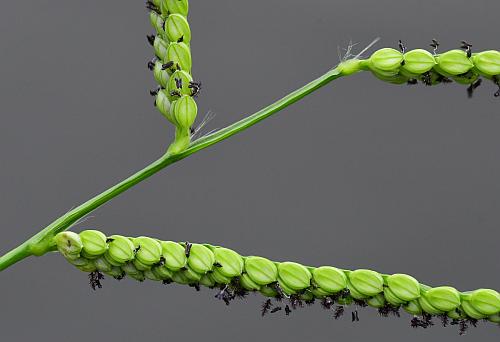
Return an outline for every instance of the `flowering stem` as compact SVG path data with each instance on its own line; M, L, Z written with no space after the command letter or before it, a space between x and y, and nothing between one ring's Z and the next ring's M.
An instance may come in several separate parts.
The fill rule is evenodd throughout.
M56 249L53 239L56 234L68 229L80 219L135 185L155 174L166 167L195 153L230 137L254 125L275 113L291 105L311 93L343 75L340 69L336 68L327 72L315 80L296 90L270 105L251 115L233 124L197 140L191 143L187 149L176 154L167 153L143 169L65 214L25 242L0 258L0 271L5 269L29 256L39 256Z

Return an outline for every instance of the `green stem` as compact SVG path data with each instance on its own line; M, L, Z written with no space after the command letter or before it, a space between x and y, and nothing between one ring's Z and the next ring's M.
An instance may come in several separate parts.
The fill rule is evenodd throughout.
M327 72L318 78L259 111L227 127L197 140L190 144L188 148L181 152L176 154L167 153L159 159L121 182L70 211L56 220L24 243L6 254L0 258L0 271L29 256L40 256L54 249L53 237L58 233L68 229L80 219L133 186L146 179L168 166L188 156L228 138L254 125L275 113L287 107L337 78L343 76L342 72L337 68Z

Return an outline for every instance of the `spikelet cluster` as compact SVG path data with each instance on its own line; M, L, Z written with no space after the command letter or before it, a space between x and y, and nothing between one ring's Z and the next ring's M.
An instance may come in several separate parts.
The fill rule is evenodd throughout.
M187 17L189 9L188 0L156 0L147 2L147 6L150 11L150 22L157 33L147 37L154 49L155 57L148 65L160 87L150 92L155 97L155 107L176 127L176 139L169 149L170 154L175 154L184 150L190 144L192 127L196 119L198 108L194 99L200 91L201 84L194 81L192 75L191 32Z
M361 60L348 60L338 65L342 73L349 74L363 70L371 71L377 78L383 81L395 84L415 84L420 83L430 86L445 83L455 82L469 86L467 90L469 97L473 95L474 90L481 85L483 78L493 82L498 89L494 93L494 97L500 97L500 51L494 50L489 50L476 53L472 51L472 45L462 41L461 49L455 49L441 53L437 52L439 44L435 39L431 45L434 49L432 53L423 49L407 50L403 43L399 41L399 49L389 48L383 48L376 51L367 59Z
M144 236L133 238L117 235L107 236L97 230L87 230L79 233L69 232L59 233L55 239L59 252L72 264L82 271L89 272L92 287L100 287L101 273L120 279L128 276L139 281L150 280L189 285L196 288L202 286L221 289L216 296L227 303L239 295L243 296L248 292L258 292L267 297L279 300L288 299L290 304L285 307L286 312L319 299L325 308L331 309L336 304L336 310L344 310L345 305L376 307L382 315L399 314L400 307L412 315L412 326L428 327L432 324L432 317L437 316L444 320L450 319L452 324L463 325L483 319L500 325L500 293L491 289L480 289L468 292L460 292L449 286L431 287L421 284L412 276L404 274L385 275L372 270L362 269L351 271L330 266L310 267L293 262L275 262L259 256L243 256L228 248L204 244L164 241ZM264 311L281 310L268 305ZM353 312L353 320L357 320L358 314Z

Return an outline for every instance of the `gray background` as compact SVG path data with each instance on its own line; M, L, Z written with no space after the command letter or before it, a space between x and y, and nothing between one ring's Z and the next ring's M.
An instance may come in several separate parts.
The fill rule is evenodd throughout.
M279 260L292 260L314 265L329 264L347 268L373 268L383 272L406 272L431 285L450 284L462 290L500 286L498 251L500 215L500 99L492 97L496 87L487 82L470 101L463 87L455 84L430 88L386 85L366 73L336 82L242 134L180 162L102 207L77 229L98 228L110 234L149 235L165 239L210 242L230 247L244 254L262 255ZM28 0L0 2L0 157L1 252L6 252L57 217L160 156L171 139L172 128L154 109L148 91L155 83L145 64L153 54L144 36L152 31L142 1L97 1ZM337 47L345 47L351 38L360 48L379 35L382 39L376 47L393 46L402 38L410 48L427 47L433 37L440 39L443 50L457 47L461 39L469 40L477 50L498 49L498 1L297 0L208 1L192 0L190 17L193 33L194 75L205 85L199 103L202 114L211 109L218 115L208 128L219 128L251 113L326 71L338 62ZM78 341L257 340L371 340L448 341L459 339L456 328L410 329L409 317L382 319L372 308L361 311L361 322L352 325L349 316L338 322L318 307L296 312L289 318L279 315L262 319L259 314L260 296L225 307L207 289L198 294L188 287L106 280L103 289L93 293L86 278L56 254L25 261L0 274L0 332L2 341ZM484 324L461 340L498 341L499 328Z

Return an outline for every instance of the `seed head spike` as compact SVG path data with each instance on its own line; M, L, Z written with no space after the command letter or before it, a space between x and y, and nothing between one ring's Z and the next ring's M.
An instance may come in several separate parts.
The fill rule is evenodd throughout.
M329 266L307 268L297 263L289 262L276 263L261 257L244 257L227 248L208 245L162 241L144 236L133 238L116 235L108 237L97 231L88 230L78 234L67 231L56 235L57 248L70 263L89 274L89 283L94 290L102 287L101 281L104 273L121 280L126 274L139 281L149 279L161 281L165 284L174 282L184 284L199 290L201 285L211 288L219 288L214 296L228 305L237 298L243 299L250 291L259 292L268 297L262 306L261 315L283 311L288 317L293 310L315 303L313 298L319 298L322 308L329 309L337 302L338 304L333 311L333 318L338 319L346 312L345 307L354 304L350 317L353 322L359 322L359 308L369 305L378 308L381 316L400 316L400 308L414 315L410 323L413 328L427 328L434 325L433 317L439 318L442 325L457 325L462 335L468 327L475 327L480 319L486 318L496 324L500 310L500 296L496 290L481 289L467 293L467 297L462 297L458 290L448 286L430 288L421 284L411 276L403 274L383 275L375 271L365 269L350 271L345 271ZM287 305L272 304L274 300L278 301L281 297L287 298ZM454 319L449 323L448 318ZM82 250L83 257L79 255Z

